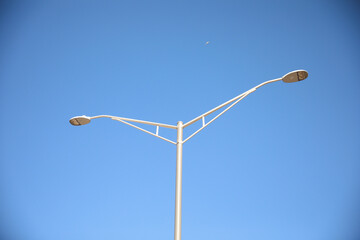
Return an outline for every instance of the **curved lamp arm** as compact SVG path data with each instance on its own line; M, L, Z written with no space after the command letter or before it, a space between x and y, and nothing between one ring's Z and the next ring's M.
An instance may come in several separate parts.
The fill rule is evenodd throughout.
M223 114L230 109L247 96L262 86L263 86L270 83L275 82L282 80L282 78L279 78L271 80L262 83L251 89L243 93L216 107L201 115L186 123L185 123L183 127L186 127L202 119L203 126L200 128L183 141L185 142L184 143L194 136L211 123ZM232 104L229 106L220 113L217 115L207 123L205 125L205 117L218 110L228 105Z
M96 116L90 117L90 119L103 118L111 118L113 120L121 120L129 122L133 122L145 124L149 125L162 127L174 129L177 129L177 126L166 124L159 123L147 121L134 119L121 117L106 115L100 115Z
M128 118L112 116L110 115L100 115L91 117L85 116L80 116L74 117L70 119L70 123L75 126L79 126L87 124L93 119L102 118L109 118L123 123L154 136L171 143L176 145L176 143L175 142L161 136L159 136L159 127L171 128L172 129L177 129L177 126L172 125L153 122L147 121ZM149 131L128 122L132 122L139 123L149 125L156 126L156 133L153 133Z
M207 126L223 114L238 103L240 101L251 93L255 91L259 88L265 85L270 83L279 81L281 80L286 83L291 83L301 81L307 78L308 76L308 72L304 70L296 70L286 74L281 78L274 79L272 80L266 81L247 91L224 103L201 115L186 123L183 127L186 127L196 122L201 119L202 119L202 127L196 131L194 133L184 140L185 143L187 141ZM232 104L212 119L207 123L205 125L205 117L214 112L228 105L228 104Z

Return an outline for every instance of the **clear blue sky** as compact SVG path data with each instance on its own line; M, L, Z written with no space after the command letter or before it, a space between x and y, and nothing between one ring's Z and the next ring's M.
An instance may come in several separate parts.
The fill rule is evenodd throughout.
M175 186L175 146L118 122L107 119L98 119L83 127L73 127L67 122L73 116L107 114L173 124L180 120L186 122L216 106L264 81L279 77L295 69L307 69L310 77L303 82L290 84L274 83L256 91L184 145L183 176L183 240L232 240L355 240L359 238L360 206L360 113L359 76L360 52L359 5L352 1L208 1L2 1L0 13L0 228L1 240L89 240L142 239L167 240L173 238ZM174 140L176 132L160 129L161 134ZM186 137L197 128L185 131Z

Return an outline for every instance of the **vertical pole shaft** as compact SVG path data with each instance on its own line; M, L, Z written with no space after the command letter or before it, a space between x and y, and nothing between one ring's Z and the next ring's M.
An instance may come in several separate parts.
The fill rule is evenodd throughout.
M176 183L175 204L175 222L174 239L177 240L181 240L181 212L182 190L182 159L183 137L183 124L180 120L177 125L177 148L176 169Z

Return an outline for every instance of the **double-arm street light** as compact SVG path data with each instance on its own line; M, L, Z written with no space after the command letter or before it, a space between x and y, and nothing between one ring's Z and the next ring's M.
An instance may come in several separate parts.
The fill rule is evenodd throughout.
M184 124L180 120L176 126L172 125L153 122L128 118L105 115L93 116L94 117L80 116L74 117L70 119L70 123L75 126L78 126L88 124L92 119L101 118L109 118L123 123L135 128L173 144L177 146L176 163L176 181L175 204L175 221L174 240L181 240L181 210L182 188L182 154L183 144L186 142L215 120L251 93L255 91L259 88L269 83L280 81L287 83L291 83L301 81L308 77L307 71L303 70L297 70L288 73L282 77L264 82L224 103L199 116ZM159 135L159 128L161 127L168 128L177 130L177 138L176 142L170 140ZM183 136L183 129L200 120L202 120L202 126L188 137L184 139ZM156 128L154 132L151 132L133 124L133 123L137 123L155 126ZM205 117L225 107L227 107L208 122L205 121Z

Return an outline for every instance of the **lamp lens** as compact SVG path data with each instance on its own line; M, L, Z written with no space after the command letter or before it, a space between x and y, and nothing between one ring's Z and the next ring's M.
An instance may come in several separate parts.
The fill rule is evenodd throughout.
M298 77L299 81L301 81L307 78L308 77L308 73L305 71L299 71L298 73Z

